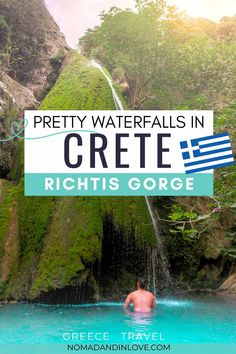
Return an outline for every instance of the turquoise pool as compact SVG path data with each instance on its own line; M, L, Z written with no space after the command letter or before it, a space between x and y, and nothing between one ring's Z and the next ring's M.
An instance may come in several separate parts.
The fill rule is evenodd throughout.
M104 332L109 332L109 341L113 343L120 343L124 341L122 333L142 334L157 333L162 343L175 343L184 344L193 343L197 344L212 343L221 343L236 344L236 301L213 296L200 296L183 299L159 299L157 309L152 316L128 314L124 312L121 303L99 303L91 305L71 306L51 306L36 304L13 304L5 305L0 308L0 343L25 343L29 344L62 343L74 343L70 338L71 333ZM90 342L97 342L96 338ZM129 342L127 335L125 341ZM135 342L140 339L138 335Z

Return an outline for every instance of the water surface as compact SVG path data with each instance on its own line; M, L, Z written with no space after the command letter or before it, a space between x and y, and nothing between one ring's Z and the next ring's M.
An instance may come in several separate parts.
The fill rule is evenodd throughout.
M153 315L149 316L142 314L128 314L124 312L121 303L99 303L91 305L73 305L59 306L32 304L13 304L5 305L0 308L0 343L22 343L33 344L38 343L42 344L51 343L65 343L63 336L64 333L99 332L109 332L110 343L124 343L121 333L150 333L154 332L161 333L162 343L181 343L185 344L192 343L196 344L213 343L227 343L236 344L236 303L235 301L214 296L200 296L182 299L159 299L157 309Z

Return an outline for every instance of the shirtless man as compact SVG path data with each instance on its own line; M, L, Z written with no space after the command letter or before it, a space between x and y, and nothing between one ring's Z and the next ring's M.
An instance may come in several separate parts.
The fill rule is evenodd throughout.
M156 306L156 300L154 296L151 292L145 290L145 282L141 277L137 282L137 290L129 294L124 304L124 309L128 309L131 303L132 303L134 307L134 311L137 312L150 313Z

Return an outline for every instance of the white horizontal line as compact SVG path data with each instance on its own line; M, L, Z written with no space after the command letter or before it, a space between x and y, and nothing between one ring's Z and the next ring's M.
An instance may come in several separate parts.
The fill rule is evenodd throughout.
M224 136L224 137L217 138L208 140L203 140L199 142L199 146L200 145L210 144L220 142L225 140L229 140L229 137L228 136Z
M200 149L202 152L213 151L224 148L231 148L231 144L229 143L221 145L211 147L205 148L200 147Z
M228 156L226 155L232 154L232 150L228 150L230 151L227 151L219 153L211 153L213 154L197 157L192 157L189 159L184 160L185 163L189 162L193 162L205 159L215 158L223 156Z
M229 159L220 160L216 160L212 162L205 163L194 165L189 166L185 167L187 171L190 170L204 167L213 166L217 164L227 163L230 162L234 162L234 159L232 158L227 158Z

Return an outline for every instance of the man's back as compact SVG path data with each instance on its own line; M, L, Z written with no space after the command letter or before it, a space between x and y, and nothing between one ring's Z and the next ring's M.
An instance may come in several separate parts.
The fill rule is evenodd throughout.
M154 307L155 309L156 303L156 301L154 295L150 292L143 289L137 289L139 290L133 292L129 294L125 302L124 307L125 309L128 308L131 303L133 303L134 309L134 311L139 312L151 312Z

